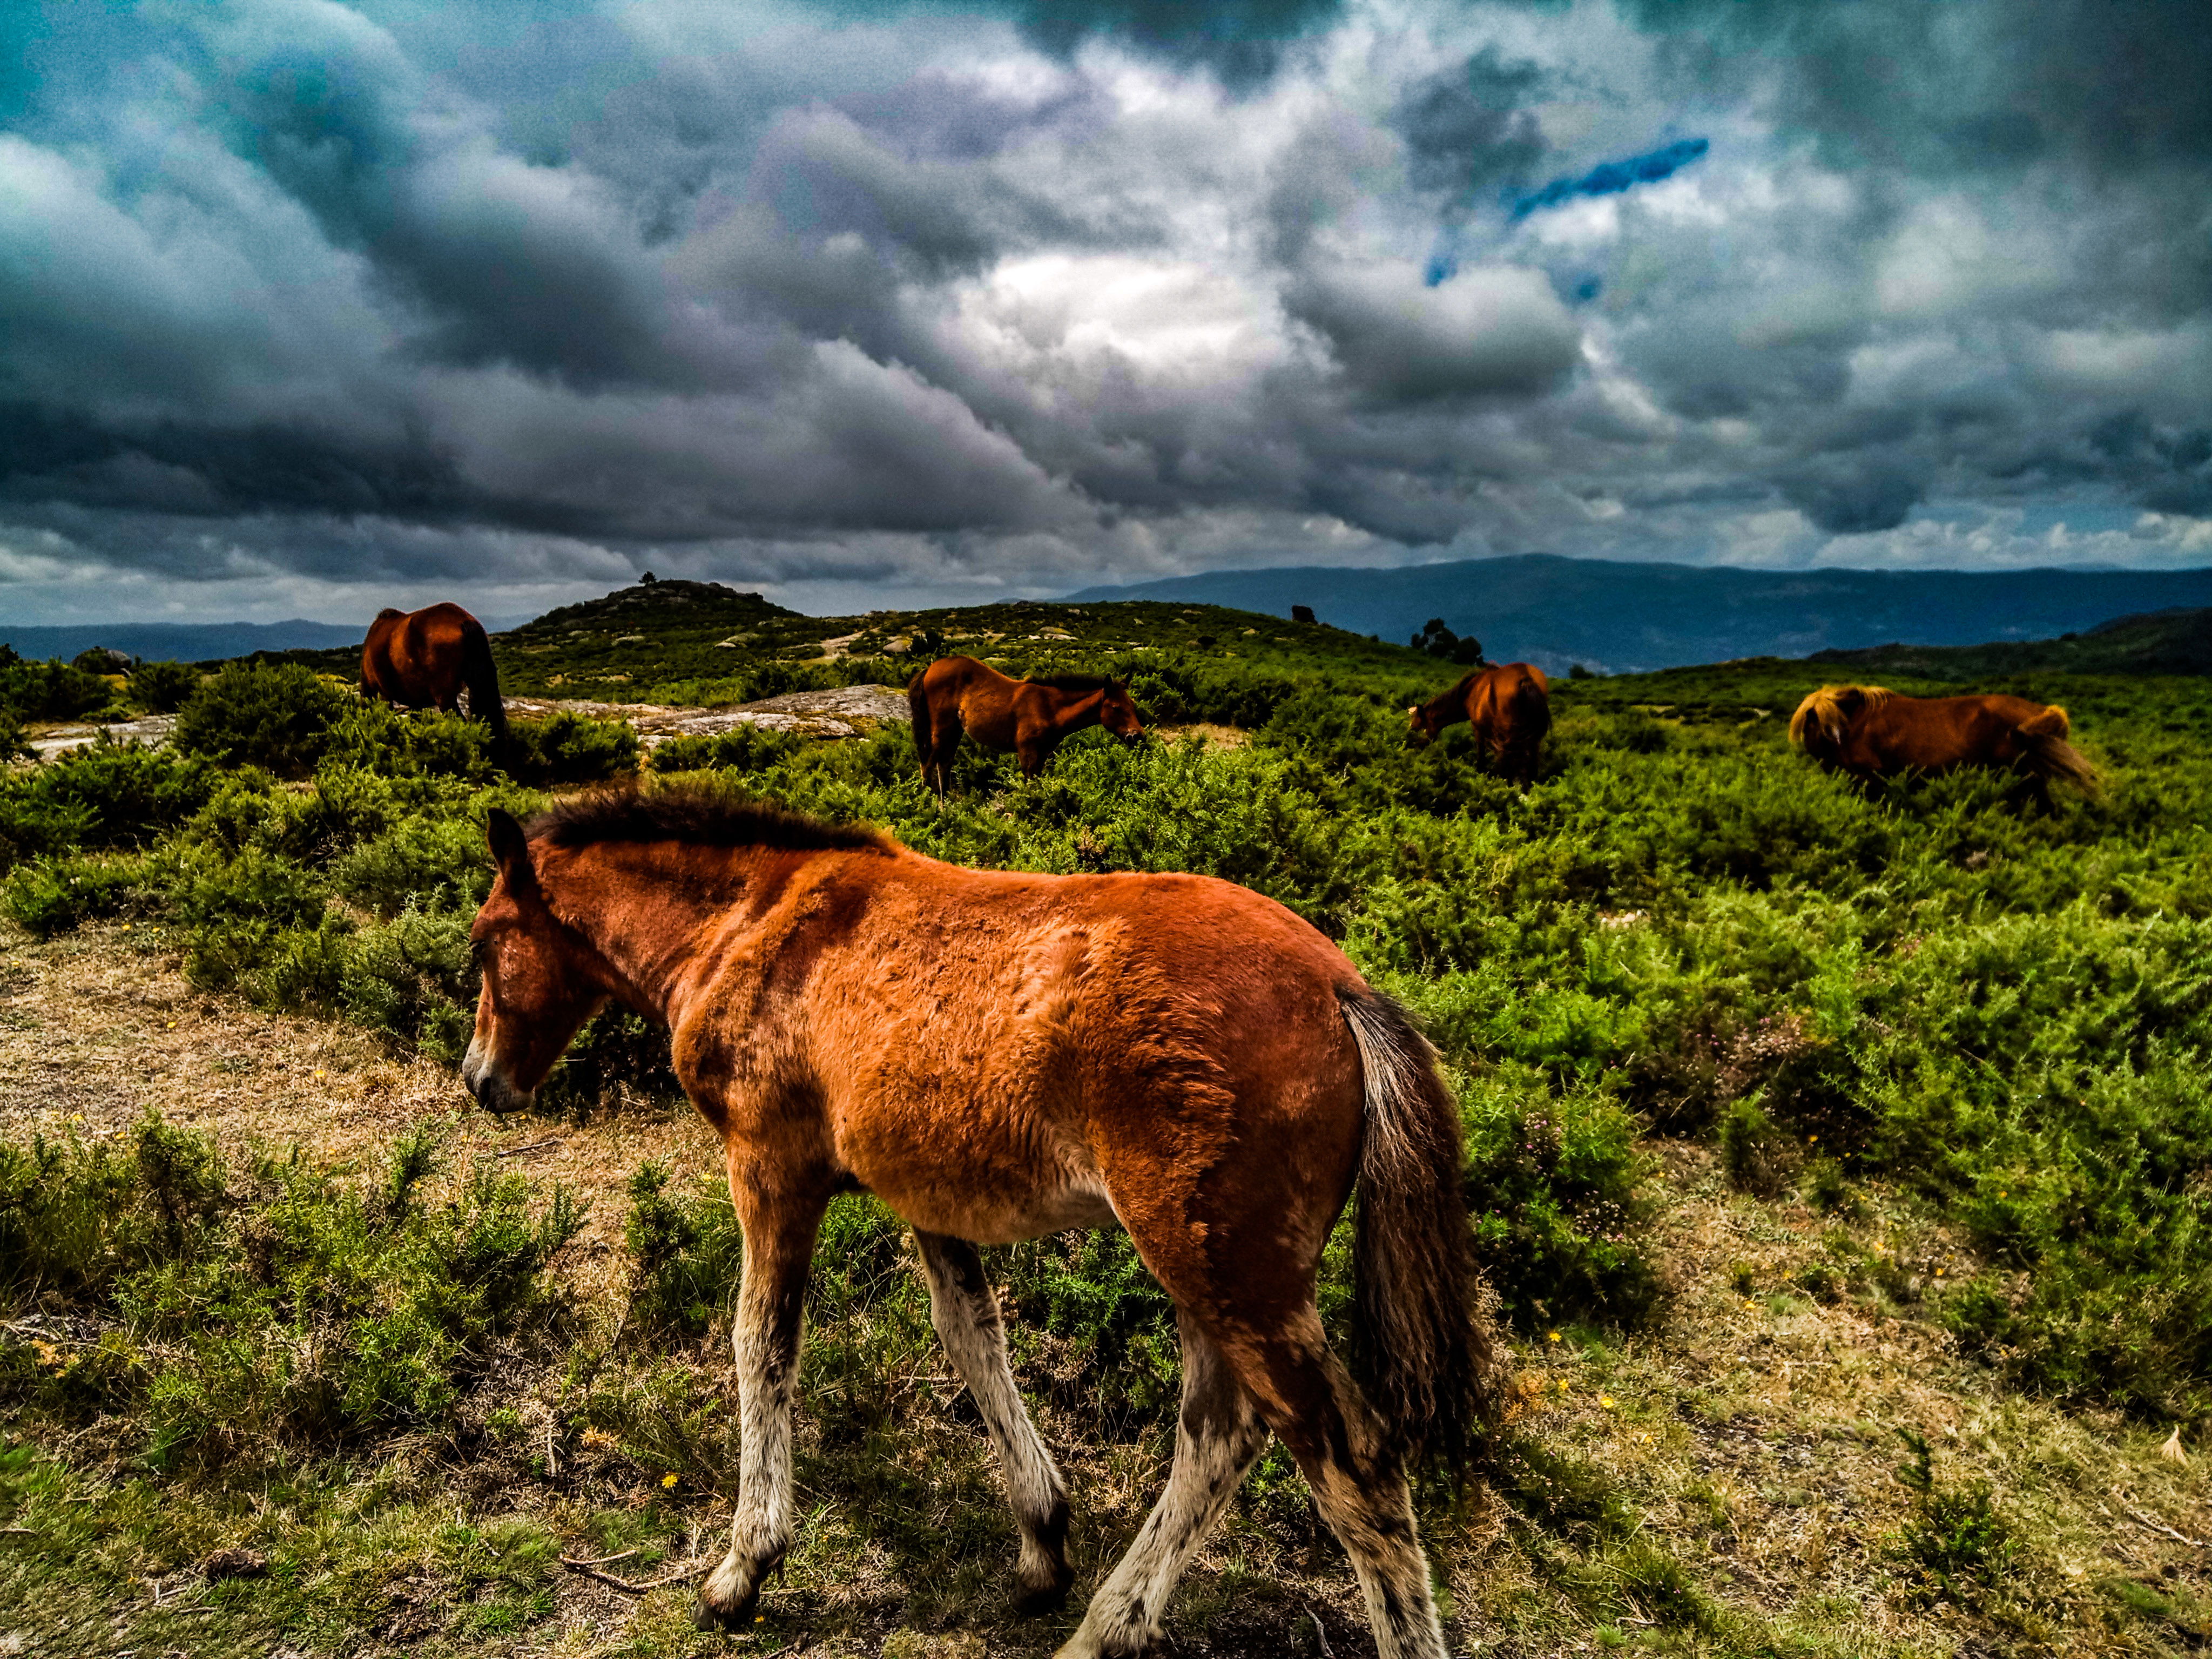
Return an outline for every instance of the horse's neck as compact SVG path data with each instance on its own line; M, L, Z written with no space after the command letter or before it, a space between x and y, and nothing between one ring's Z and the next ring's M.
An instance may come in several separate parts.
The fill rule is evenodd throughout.
M744 864L758 855L756 848L682 847L671 856L665 843L647 857L647 844L609 842L582 849L557 889L550 891L556 913L586 938L612 972L618 1001L666 1022L689 990L703 940L740 900L745 882Z

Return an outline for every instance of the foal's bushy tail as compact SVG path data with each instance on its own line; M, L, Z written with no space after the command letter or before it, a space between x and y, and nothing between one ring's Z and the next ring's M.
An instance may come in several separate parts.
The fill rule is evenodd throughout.
M1398 1453L1410 1462L1438 1464L1455 1475L1463 1473L1502 1410L1504 1372L1481 1309L1462 1188L1462 1141L1457 1107L1438 1071L1435 1054L1398 1003L1364 987L1339 988L1340 1005L1358 1048L1364 1076L1365 1121L1356 1200L1353 1363L1358 1382Z
M508 738L508 727L498 683L495 662L488 635L480 623L470 617L463 628L463 684L469 695L471 717L483 720L490 728L494 742L494 760L504 761Z

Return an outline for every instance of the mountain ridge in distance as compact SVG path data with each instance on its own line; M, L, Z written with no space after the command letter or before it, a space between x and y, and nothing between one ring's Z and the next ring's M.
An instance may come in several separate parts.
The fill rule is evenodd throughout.
M142 659L201 662L236 658L258 652L329 648L362 643L367 627L291 619L266 624L239 622L194 623L124 623L108 624L0 625L0 641L28 659L69 659L96 645L118 650Z
M1120 587L1091 587L1066 597L1078 604L1139 599L1221 605L1285 617L1293 603L1310 605L1321 622L1401 642L1432 617L1480 639L1491 660L1528 660L1556 673L1577 662L1597 672L1633 672L1765 656L1796 658L1887 647L1967 647L2053 640L2125 617L2212 606L2212 568L2151 571L2045 568L1999 572L1824 569L1784 571L1528 554L1395 568L1291 567L1210 572Z

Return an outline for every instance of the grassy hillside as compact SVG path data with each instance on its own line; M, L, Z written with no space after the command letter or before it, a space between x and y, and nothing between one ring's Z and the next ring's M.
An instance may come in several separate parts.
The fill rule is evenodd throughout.
M1161 650L1188 660L1277 671L1411 672L1425 664L1419 653L1327 627L1217 607L1151 603L1081 605L1036 601L811 618L715 584L660 580L557 610L493 639L503 690L514 696L706 706L741 702L808 685L902 682L918 663L941 653L980 655L1012 672L1078 672L1134 649ZM281 653L320 672L358 676L358 648Z
M1810 660L1861 675L1906 674L1947 681L1966 681L1992 675L2036 672L2175 674L2212 674L2212 609L2180 609L2144 615L2121 617L2082 632L2068 634L2057 639L1947 647L1889 645L1863 650L1816 653Z
M2069 704L2103 792L2022 818L1984 776L1853 791L1790 753L1782 727L1822 669L1770 660L1559 684L1543 773L1526 792L1486 774L1464 733L1409 750L1402 708L1460 671L1352 635L1177 606L1012 606L820 622L739 599L645 591L550 617L498 641L512 689L720 702L793 676L896 675L911 629L1008 663L1124 672L1153 725L1194 728L1133 749L1081 733L1036 781L970 750L945 804L922 790L902 729L833 744L750 731L667 744L653 757L835 819L869 818L938 857L1045 871L1195 869L1253 885L1306 916L1421 1015L1447 1061L1466 1123L1470 1222L1520 1367L1518 1401L1486 1486L1425 1516L1458 1651L1864 1655L2183 1653L2212 1641L2212 1488L2200 1450L2212 1392L2212 679L2045 675L1990 684ZM736 1486L725 1314L738 1251L705 1136L669 1090L663 1039L629 1020L598 1021L531 1125L489 1124L450 1080L475 995L465 932L488 883L482 815L637 763L620 724L557 717L528 736L529 781L494 775L479 726L358 706L295 664L231 670L187 705L174 750L98 750L0 781L0 1603L56 1651L721 1651L683 1631L680 1586L633 1601L559 1567L562 1553L641 1579L710 1545ZM818 1257L800 1421L801 1540L749 1650L910 1656L1047 1651L1073 1624L1008 1612L1012 1535L972 1410L948 1380L897 1224L860 1197L839 1202ZM1163 1302L1118 1237L1065 1237L991 1253L1014 1319L1017 1370L1074 1484L1080 1597L1142 1520L1173 1436L1174 1348ZM1271 1454L1192 1574L1170 1626L1191 1652L1360 1651L1357 1597L1285 1462Z

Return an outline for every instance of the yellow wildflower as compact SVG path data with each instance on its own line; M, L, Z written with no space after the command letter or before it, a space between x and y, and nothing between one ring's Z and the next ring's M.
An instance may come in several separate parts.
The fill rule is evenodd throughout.
M678 1483L678 1475L673 1472L665 1475L662 1484L665 1489L674 1489Z

